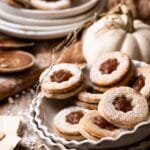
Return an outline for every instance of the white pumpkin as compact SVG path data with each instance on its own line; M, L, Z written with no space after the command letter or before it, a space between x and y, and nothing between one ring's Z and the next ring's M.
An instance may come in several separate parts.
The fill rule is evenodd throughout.
M109 52L116 51L121 51L126 53L133 59L144 61L148 63L150 63L150 26L146 24L139 20L132 20L132 17L129 15L127 7L123 5L119 8L122 9L123 14L109 14L105 16L101 19L96 22L88 28L84 34L83 39L83 54L86 60L89 65L95 64L95 63L99 58L102 54Z

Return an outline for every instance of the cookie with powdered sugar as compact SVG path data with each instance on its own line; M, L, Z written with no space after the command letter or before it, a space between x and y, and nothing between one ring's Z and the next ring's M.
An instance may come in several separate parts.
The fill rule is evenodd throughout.
M130 84L131 87L142 94L143 95L149 100L150 96L150 66L143 66L145 67L141 67L137 68L135 75L133 78L132 82Z
M103 118L112 124L118 127L123 128L133 128L139 123L147 119L148 113L148 105L147 101L145 97L138 93L133 89L128 87L120 87L118 88L113 88L104 93L98 106L98 110Z
M95 140L99 140L104 137L114 137L118 135L120 131L121 130L108 122L103 118L101 116L99 112L97 111L89 111L89 112L85 114L83 118L80 120L79 124L79 128L82 135L88 139Z
M41 10L58 10L65 9L71 7L71 1L69 0L64 0L50 1L36 0L30 0L30 3L33 8Z
M62 63L63 64L58 64L54 65L51 69L47 69L47 71L42 74L40 78L41 84L41 88L45 89L49 93L53 94L58 93L56 94L61 93L73 90L74 89L80 85L83 80L82 72L78 67L78 66L74 64Z
M111 86L117 83L127 74L129 69L130 69L131 60L130 59L125 53L119 52L115 52L111 53L108 53L102 56L97 63L93 66L92 67L90 71L90 78L93 84L97 85L98 86Z
M123 86L127 86L134 75L135 73L135 68L133 64L131 64L131 66L128 72L125 77L121 78L123 79L121 80L117 83L111 86L100 86L93 84L92 85L92 86L95 91L104 92L110 89L111 88Z
M54 127L55 133L59 136L64 138L68 140L81 140L85 138L81 135L81 134L79 130L79 125L78 125L81 118L86 114L88 110L80 108L81 107L71 106L73 107L69 107L62 110L55 116L54 121Z
M84 84L83 82L80 86L73 90L65 93L66 92L57 94L51 94L47 92L43 89L42 90L43 94L48 98L51 99L55 99L62 100L72 97L76 95L81 91L82 91L83 88L84 90Z

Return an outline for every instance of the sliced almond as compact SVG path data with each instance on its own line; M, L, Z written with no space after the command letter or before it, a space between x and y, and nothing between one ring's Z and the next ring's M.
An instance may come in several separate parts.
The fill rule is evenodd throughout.
M20 138L19 135L21 131L21 125L22 127L21 123L22 117L16 116L0 116L0 131L1 129L0 134L0 150L13 150L21 140L21 136Z
M21 141L21 138L15 135L6 135L6 137L1 141L0 142L0 150L14 150L19 142Z
M21 131L20 130L22 125L21 122L22 118L18 116L0 116L0 131L1 129L0 133L2 132L3 134L3 132L7 135L19 135Z
M0 131L0 142L5 136L5 134L4 133Z

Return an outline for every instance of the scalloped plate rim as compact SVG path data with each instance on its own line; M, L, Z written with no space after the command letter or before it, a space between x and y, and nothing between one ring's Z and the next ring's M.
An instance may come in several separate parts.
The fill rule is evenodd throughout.
M43 132L56 142L58 142L58 141L65 145L69 145L69 144L78 146L78 147L84 144L92 144L94 147L94 145L98 145L102 142L107 141L111 141L113 142L118 140L124 136L126 135L130 135L135 133L139 128L144 126L150 124L150 119L146 121L140 123L136 125L134 129L130 131L126 131L122 133L117 137L116 138L108 137L103 138L98 141L88 140L88 139L80 141L73 140L69 141L68 141L61 137L56 136L54 133L51 133L49 132L47 127L43 125L42 126L42 122L40 118L40 105L42 101L41 98L37 103L36 107L35 108L36 115L35 116L35 120L37 123L39 127L40 128L44 131ZM135 65L139 65L139 63L145 66L145 65L149 65L144 62L142 62L134 60L135 63L138 63ZM39 98L42 97L40 98L44 97L42 93L39 93Z

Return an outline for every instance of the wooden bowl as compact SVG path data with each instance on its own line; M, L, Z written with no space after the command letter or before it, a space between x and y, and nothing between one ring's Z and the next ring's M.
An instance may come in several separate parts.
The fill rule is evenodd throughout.
M8 51L4 50L2 51L1 49L0 54L0 73L11 73L23 71L30 68L34 65L35 60L33 55L27 52L21 51Z

